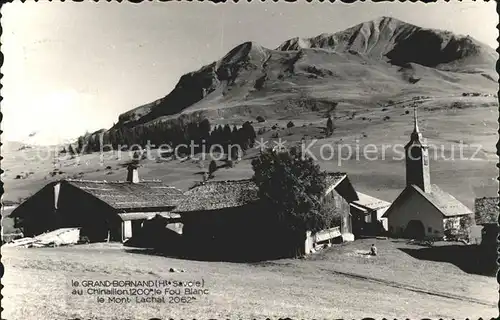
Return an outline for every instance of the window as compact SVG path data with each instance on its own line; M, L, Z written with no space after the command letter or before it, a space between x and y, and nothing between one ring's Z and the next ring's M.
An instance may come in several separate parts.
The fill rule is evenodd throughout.
M430 227L428 227L427 230L429 233L432 233L432 228Z

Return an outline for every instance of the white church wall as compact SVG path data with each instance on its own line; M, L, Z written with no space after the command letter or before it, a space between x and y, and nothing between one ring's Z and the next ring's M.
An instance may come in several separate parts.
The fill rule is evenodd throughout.
M395 203L388 218L389 231L394 234L402 235L408 224L412 220L417 220L421 221L424 227L426 237L442 237L444 234L443 221L443 217L440 211L438 210L417 192L411 191L404 197L407 199L401 199Z

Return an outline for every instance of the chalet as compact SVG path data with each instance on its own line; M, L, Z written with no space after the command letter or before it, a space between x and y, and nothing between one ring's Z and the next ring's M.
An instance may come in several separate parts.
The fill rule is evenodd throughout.
M382 217L392 203L368 195L357 191L358 199L350 203L351 207L353 230L355 237L358 237L362 235L369 236L379 235L388 230L387 218Z
M224 251L232 250L229 255L234 259L238 253L244 256L288 256L309 253L313 243L314 236L307 232L308 238L307 242L305 233L298 236L286 229L277 221L273 221L272 216L258 196L258 186L251 180L217 181L210 181L202 183L188 191L185 195L185 199L172 211L180 215L183 226L183 236L188 246L208 255L224 255ZM330 173L327 178L328 186L325 196L325 201L331 201L340 212L342 217L341 226L329 233L331 237L324 237L320 240L328 240L332 237L338 237L353 241L349 211L349 202L357 199L356 194L346 175L342 173Z
M424 141L418 127L417 113L415 108L414 113L414 126L410 141L405 145L406 168L406 187L382 216L388 219L389 232L395 235L404 236L408 238L441 238L448 234L453 234L458 232L473 212L450 194L430 182L430 173L428 147Z
M471 227L471 233L470 238L471 242L485 246L496 246L497 242L498 232L499 202L499 197L483 197L475 199L475 226Z
M127 181L116 182L77 180L68 179L52 182L47 185L16 208L11 214L15 221L15 226L22 229L25 236L35 236L44 232L67 227L79 227L81 236L85 236L91 241L123 241L131 237L140 228L143 222L158 215L174 220L176 215L170 212L184 196L182 191L157 181L139 181L137 167L129 167Z
M483 197L475 199L475 221L476 225L497 224L499 215L499 205L500 201L499 197Z

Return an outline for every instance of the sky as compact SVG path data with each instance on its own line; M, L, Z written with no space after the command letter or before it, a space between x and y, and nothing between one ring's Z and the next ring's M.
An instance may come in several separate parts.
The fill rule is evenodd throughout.
M2 6L2 51L4 55L2 101L0 107L4 116L2 121L3 139L48 144L61 142L68 138L111 126L122 112L153 101L168 94L182 75L221 58L234 47L246 41L254 41L268 48L274 48L289 38L315 36L322 33L333 33L381 16L389 16L427 28L445 29L463 35L469 35L496 49L498 19L495 2L471 1L426 4L420 3L373 3L369 2L352 4L336 3L305 3L246 2L219 4L204 2L144 2L139 4L98 2L42 2L8 3Z

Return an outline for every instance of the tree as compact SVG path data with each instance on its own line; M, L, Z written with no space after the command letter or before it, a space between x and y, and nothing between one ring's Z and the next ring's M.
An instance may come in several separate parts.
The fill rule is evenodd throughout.
M221 143L224 147L227 147L231 142L232 136L232 132L230 126L227 124L223 127Z
M70 145L69 143L68 148L68 152L70 155L74 155L76 153L71 143Z
M259 189L259 197L274 209L269 211L275 213L278 222L291 230L299 231L299 234L304 234L305 230L317 231L329 227L330 219L323 208L323 197L326 187L326 173L321 171L319 165L315 164L313 159L300 153L295 147L285 152L277 152L270 150L265 151L256 159L251 162L254 172L253 178Z
M246 121L241 128L243 132L242 136L246 139L248 140L248 144L251 148L254 145L256 137L256 133L254 128L250 122Z
M291 128L295 126L293 122L291 121L290 120L287 124L287 128Z
M85 140L84 142L84 138L83 136L79 136L77 140L77 152L82 153L83 153L84 149L83 151Z
M212 177L214 172L217 170L217 165L215 161L216 160L211 160L210 164L209 165L209 176Z
M331 116L328 116L326 132L327 136L330 136L333 132L334 128L333 126L333 122Z
M199 131L201 138L205 140L205 142L208 142L210 135L211 127L210 123L208 119L205 119L201 121L199 125Z

